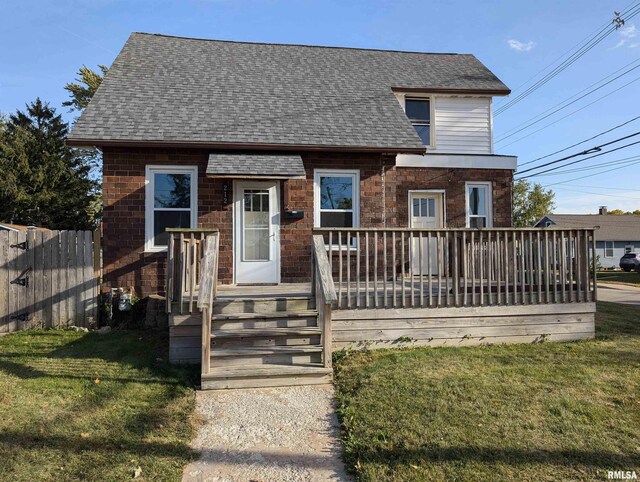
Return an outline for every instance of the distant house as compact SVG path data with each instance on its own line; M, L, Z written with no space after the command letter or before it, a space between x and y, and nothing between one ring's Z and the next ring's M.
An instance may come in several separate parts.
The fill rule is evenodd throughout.
M22 225L7 223L0 223L0 231L26 231L31 228L39 230L50 231L46 228L39 227Z
M548 214L542 217L534 226L539 227L578 228L597 228L595 233L596 241L596 255L600 257L600 263L603 268L618 268L620 259L625 253L634 252L640 252L640 216L632 215L615 215L607 214L607 210L604 206L599 209L599 214Z

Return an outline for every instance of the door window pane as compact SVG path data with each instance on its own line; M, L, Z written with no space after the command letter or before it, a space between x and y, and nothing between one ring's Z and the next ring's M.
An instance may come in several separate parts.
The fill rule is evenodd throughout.
M269 191L264 189L244 189L244 236L243 240L244 244L244 248L243 257L244 261L268 261L270 257Z
M191 197L191 174L178 174L154 173L154 208L189 208Z
M244 261L267 261L270 259L269 252L270 243L269 228L252 228L246 227L244 233Z

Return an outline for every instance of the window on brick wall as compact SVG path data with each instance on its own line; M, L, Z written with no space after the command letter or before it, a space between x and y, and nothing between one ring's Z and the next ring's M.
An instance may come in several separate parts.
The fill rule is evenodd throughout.
M490 182L468 182L466 185L466 226L473 228L487 228L493 226L492 213L492 186Z
M166 250L168 239L165 228L195 228L197 224L197 167L169 166L147 166L146 168L145 215L146 251L159 251Z
M359 183L359 170L332 170L316 169L314 175L314 226L328 228L350 228L359 227L359 206L360 202ZM344 233L339 242L336 233L332 235L331 243L335 245L339 244L343 246L347 244L347 237ZM349 241L349 245L354 245L356 239L352 237Z

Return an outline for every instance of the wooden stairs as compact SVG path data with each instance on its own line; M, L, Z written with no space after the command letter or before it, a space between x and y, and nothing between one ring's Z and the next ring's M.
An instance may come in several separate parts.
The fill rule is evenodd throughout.
M331 367L325 367L321 342L322 331L318 324L318 316L312 296L252 297L218 297L214 300L211 321L211 352L209 372L201 374L201 389L221 389L267 387L320 384L330 383L332 378ZM175 324L179 317L190 317L194 325L201 320L197 312L192 315L173 315Z

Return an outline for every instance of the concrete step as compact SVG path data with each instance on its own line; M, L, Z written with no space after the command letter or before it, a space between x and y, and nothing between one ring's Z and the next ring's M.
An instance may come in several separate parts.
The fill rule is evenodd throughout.
M291 346L282 345L278 346L264 347L247 346L215 347L211 353L211 367L270 364L291 365L304 365L322 362L322 346L318 345L293 345Z
M319 384L330 383L332 378L332 370L319 364L295 365L247 365L232 367L212 367L210 373L201 375L201 389L209 389L253 388Z
M231 297L217 297L214 301L213 314L244 313L258 313L284 311L289 312L311 310L315 309L315 302L312 297L304 296L292 296L288 297L249 297L245 298Z

